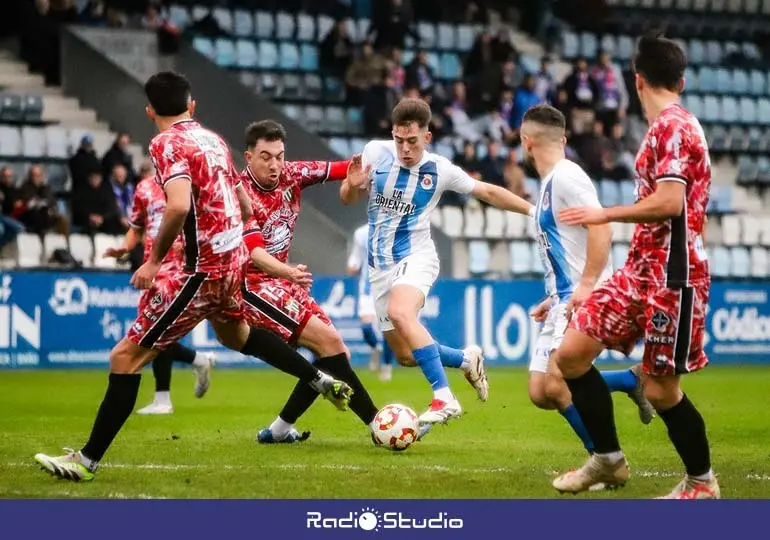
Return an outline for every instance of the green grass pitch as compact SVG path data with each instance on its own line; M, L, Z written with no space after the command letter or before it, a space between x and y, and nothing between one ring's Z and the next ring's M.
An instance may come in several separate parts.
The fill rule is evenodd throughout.
M524 369L490 369L490 400L485 405L476 401L474 392L455 371L450 380L465 409L463 418L435 428L428 438L400 454L373 447L366 429L351 412L339 412L320 399L297 426L313 432L308 442L291 445L256 445L255 432L272 421L295 381L281 372L265 369L216 369L208 396L198 401L192 395L192 373L176 368L171 385L175 414L165 417L132 416L106 457L94 483L75 484L53 479L36 467L31 457L37 452L58 454L63 445L78 448L84 443L106 384L106 373L96 370L1 372L0 381L0 497L27 498L537 498L561 497L549 485L556 472L576 467L586 458L580 445L558 413L537 410L528 402ZM724 498L770 498L770 367L710 367L702 373L685 378L685 388L707 421L715 470L719 476ZM625 395L616 394L615 401L620 436L632 469L632 478L624 489L610 493L592 493L578 497L649 498L667 493L679 480L683 470L658 417L648 426L640 425L635 407ZM395 369L393 382L381 383L371 372L360 372L379 407L391 402L405 403L420 413L430 400L430 390L417 369ZM152 376L147 370L137 408L151 401Z

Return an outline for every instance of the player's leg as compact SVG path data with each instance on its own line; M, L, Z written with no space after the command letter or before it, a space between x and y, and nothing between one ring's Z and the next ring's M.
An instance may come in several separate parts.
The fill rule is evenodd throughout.
M646 345L643 363L647 378L645 386L645 394L666 425L669 437L686 468L686 476L666 498L683 499L720 498L720 490L711 467L710 452L705 423L699 411L680 387L680 375L701 369L708 363L703 348L705 310L708 300L708 289L700 291L686 288L679 290L666 289L653 296L647 311Z
M384 382L390 381L392 378L392 373L394 357L393 351L388 341L383 336L381 358L381 363L379 379Z
M378 336L374 326L374 315L371 313L362 313L362 304L367 301L363 297L359 297L359 302L358 309L361 326L362 335L364 340L371 349L371 353L369 367L370 371L377 371L380 363L380 337Z
M169 349L159 353L152 363L152 368L155 385L155 391L153 401L148 405L136 411L137 414L144 415L164 415L173 413L173 408L170 397L170 387L172 368L172 364L174 359Z

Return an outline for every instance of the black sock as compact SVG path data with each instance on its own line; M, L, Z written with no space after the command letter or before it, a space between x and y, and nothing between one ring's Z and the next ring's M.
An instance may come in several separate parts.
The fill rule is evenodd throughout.
M278 336L269 331L258 328L251 328L248 339L240 352L246 355L257 357L276 368L299 379L305 383L315 382L320 376L318 369L314 366Z
M152 367L155 383L155 392L166 392L170 391L170 384L171 380L173 356L171 350L169 349L163 351L153 360Z
M164 352L168 352L173 360L176 361L188 364L192 364L194 362L196 355L195 351L185 346L178 343L174 343L167 348Z
M586 374L574 379L567 379L566 382L572 394L572 400L594 444L594 450L596 454L602 454L619 451L620 447L614 420L614 410L613 403L609 388L598 370L593 365Z
M279 415L281 419L290 424L294 424L310 407L319 395L319 393L306 383L302 381L298 381ZM318 362L314 363L317 367Z
M99 462L132 412L136 402L141 378L141 374L116 374L110 373L108 387L99 409L88 441L81 451L86 458Z
M709 447L704 420L699 412L685 394L679 403L665 411L658 411L661 418L667 426L669 437L683 462L689 476L700 476L708 473L711 468Z

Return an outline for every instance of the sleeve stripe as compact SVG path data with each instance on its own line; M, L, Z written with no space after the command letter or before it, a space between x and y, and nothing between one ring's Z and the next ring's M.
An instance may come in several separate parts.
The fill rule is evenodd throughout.
M656 179L656 182L676 182L680 183L687 186L687 182L685 178L676 176L671 176L667 175Z
M165 185L170 182L181 178L185 178L191 181L192 181L190 174L186 173L178 173L168 177L162 181L162 185L166 186Z

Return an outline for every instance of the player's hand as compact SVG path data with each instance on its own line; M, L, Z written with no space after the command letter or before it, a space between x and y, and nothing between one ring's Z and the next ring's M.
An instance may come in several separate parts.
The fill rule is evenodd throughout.
M312 285L313 281L312 277L312 273L307 271L307 265L299 264L292 268L289 279L294 283L304 288L309 290Z
M160 264L155 264L150 261L148 261L141 266L133 275L130 282L136 289L149 289L153 284L155 278L160 268Z
M564 209L559 212L559 220L568 225L599 225L608 223L606 212L604 208L588 207L572 207Z
M346 181L350 187L357 188L363 187L370 175L371 169L370 165L363 169L361 154L352 157L348 168Z
M546 299L534 308L531 310L530 315L535 322L541 323L545 321L550 310L551 306L551 302L550 298L546 298Z
M127 255L129 251L125 246L116 248L114 247L109 248L104 252L103 257L106 258L112 258L119 259Z
M574 312L586 301L593 291L594 288L581 282L576 287L566 307L566 314L567 320L570 320Z

